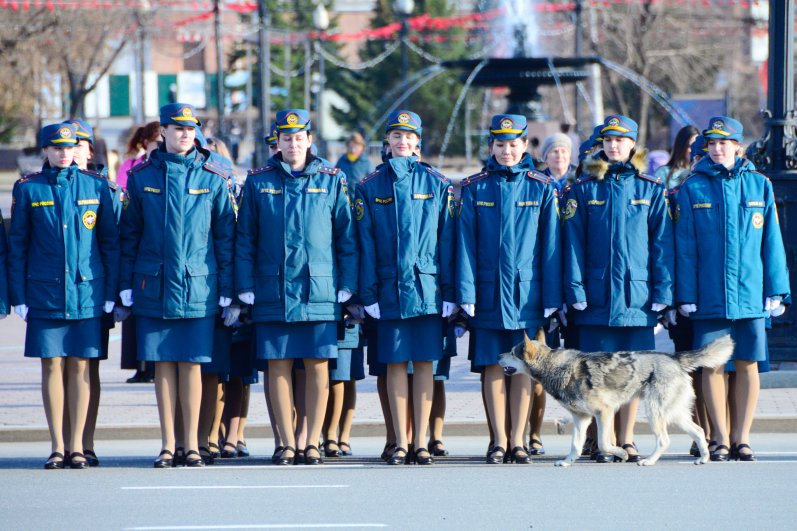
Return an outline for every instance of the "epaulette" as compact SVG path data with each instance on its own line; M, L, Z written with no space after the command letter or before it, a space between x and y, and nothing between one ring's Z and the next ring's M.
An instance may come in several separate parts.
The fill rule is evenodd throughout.
M588 176L582 176L575 180L572 184L568 186L568 189L572 188L572 186L579 184L581 184L596 179L596 177L591 175L586 175Z
M436 169L429 164L425 162L420 162L421 165L423 165L428 173L438 178L446 183L450 183L449 179L446 177Z
M128 170L128 175L139 171L145 168L151 164L151 161L148 159L144 161L135 166Z
M365 184L369 181L374 179L374 178L382 173L383 169L383 165L379 165L375 170L367 175L360 181L359 185L361 185Z
M644 180L651 182L655 184L662 185L664 184L662 180L659 178L646 174L642 173L638 173L637 176L638 177Z
M117 182L113 181L109 179L105 179L109 187L113 192L117 191L120 187Z
M340 172L339 168L327 166L321 166L318 171L321 173L329 174L332 175L336 175Z
M461 186L467 186L474 183L482 180L489 176L489 172L483 170L483 172L469 176L461 181Z
M232 173L231 169L227 166L223 166L218 163L219 162L212 159L208 159L203 165L204 168L213 173L218 175L224 179L228 179Z
M272 166L264 166L264 167L253 169L248 170L247 175L250 176L258 174L267 172L276 169Z
M17 184L22 184L42 174L41 170L40 172L35 172L19 179L16 181L14 186L19 185Z
M546 184L551 184L552 180L550 177L536 170L529 170L527 173L527 177L542 182Z
M107 178L101 173L93 170L85 169L81 169L80 172L84 174L98 179L104 180Z

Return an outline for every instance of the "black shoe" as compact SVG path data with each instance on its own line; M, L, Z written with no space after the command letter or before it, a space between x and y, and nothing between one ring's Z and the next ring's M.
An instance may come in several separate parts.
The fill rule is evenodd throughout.
M218 444L209 441L208 446L209 452L211 457L215 460L216 459L220 459L221 457L221 453Z
M529 446L528 451L529 455L545 455L545 450L541 440L531 438L529 442ZM537 448L534 446L536 445L540 446Z
M185 449L182 447L177 447L174 454L174 466L186 466L186 458Z
M510 452L510 458L509 462L517 464L531 464L532 460L530 456L524 448L519 446L513 448Z
M223 459L238 458L238 453L237 448L234 444L229 442L225 442L221 450L221 458ZM231 450L227 449L231 447Z
M637 450L634 443L627 444L623 444L621 448L628 453L628 457L626 462L631 463L636 463L642 460L642 456L638 453L632 454L627 452L628 449L634 449L636 452ZM613 462L622 462L622 459L614 455Z
M85 457L85 455L79 452L74 452L70 454L69 461L69 467L72 469L89 469L89 464ZM75 458L82 458L82 461L75 461Z
M130 378L125 381L130 384L137 383L154 383L154 377L146 372L136 371L136 373Z
M340 441L339 444L338 443L341 453L342 456L351 456L352 454L352 450L350 444L346 442ZM346 449L343 448L346 447Z
M324 462L321 456L320 450L314 445L307 445L304 450L304 464L309 465L320 465ZM318 456L311 456L310 453L312 451L318 454Z
M700 451L698 447L696 442L693 441L689 451L689 454L694 457L700 457Z
M380 457L384 462L390 459L392 455L395 451L397 447L396 443L386 443L382 453Z
M305 457L305 450L297 450L295 456L295 458L293 462L294 465L298 465L304 463Z
M598 450L593 450L590 455L590 459L598 463L604 464L607 463L611 463L613 459L612 460L612 456L604 454Z
M205 462L199 452L194 450L189 450L185 455L185 467L205 467ZM189 459L189 456L197 456L197 459Z
M713 452L710 453L710 460L718 462L725 462L729 460L729 456L730 450L726 445L718 445ZM721 450L724 450L724 453L720 453Z
M247 447L246 443L243 439L242 441L238 441L237 445L236 445L238 457L241 458L250 457L250 452Z
M489 457L491 453L493 453L495 447L494 445L494 441L492 440L490 440L488 444L488 448L486 452L486 457Z
M200 446L199 449L199 453L205 465L212 465L216 462L209 448Z
M429 442L427 447L430 453L435 457L439 457L448 456L449 454L448 450L444 448L444 443L439 440L433 440Z
M405 464L408 456L408 452L405 448L396 446L390 456L385 462L389 465L398 465Z
M419 465L434 465L434 459L431 454L427 448L422 447L414 451L413 457L413 461ZM424 456L420 454L426 454Z
M84 449L83 453L90 467L95 467L99 466L100 462L96 454L93 450L86 450Z
M53 452L48 458L44 465L44 469L46 470L65 469L64 454L57 452ZM56 457L60 460L55 461Z
M172 452L168 450L162 450L153 464L154 468L170 468L175 465L174 456Z
M291 446L285 446L287 447L282 447L278 457L272 458L272 462L276 465L280 466L289 465L293 465L296 459L296 455L297 453L295 448ZM291 452L290 458L285 456L286 452ZM276 450L275 453L276 456Z
M743 461L750 462L758 460L753 452L751 447L747 444L733 444L731 452L735 457L736 461ZM742 453L738 451L744 448L751 450L749 453Z
M277 446L279 447L276 447L272 455L271 460L272 464L277 464L278 459L279 460L282 453L285 448L285 447L281 446Z
M596 452L597 447L593 438L587 437L581 451L581 456L585 457L589 456L591 460L595 460L594 456Z
M330 449L330 446L335 445L333 446L338 446L337 441L331 439L325 441L322 446L324 449L324 453L325 457L330 458L336 458L341 457L342 454L339 448L334 449Z
M486 458L486 464L503 464L506 454L505 448L498 446L491 446Z

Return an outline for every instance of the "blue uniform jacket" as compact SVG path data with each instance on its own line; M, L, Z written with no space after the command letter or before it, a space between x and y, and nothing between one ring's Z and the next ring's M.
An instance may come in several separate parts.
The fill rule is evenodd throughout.
M476 304L475 318L468 320L473 327L497 329L524 329L544 325L544 308L559 308L562 304L562 287L560 232L555 188L550 178L534 170L531 158L527 153L518 165L508 168L500 165L491 157L484 172L467 178L462 182L461 211L458 221L457 262L457 301L462 304Z
M695 319L721 318L726 319L760 318L764 316L764 297L787 296L790 292L789 279L785 252L775 206L772 184L767 177L757 172L749 161L738 157L735 167L729 170L705 157L696 166L693 173L681 186L677 193L677 205L674 213L676 237L676 301L680 304L696 304L698 310L690 316Z
M61 170L45 165L42 171L19 180L14 186L8 257L10 302L14 306L23 304L29 307L29 317L49 319L82 319L102 316L104 301L116 301L118 282L119 254L118 230L109 187L106 180L98 173L79 169L75 164Z
M584 174L566 192L560 203L564 232L564 282L565 300L569 305L585 300L588 304L587 310L571 312L576 324L611 326L655 326L658 317L651 309L652 303L672 304L674 257L673 231L668 211L665 188L662 181L641 173L646 168L645 151L636 151L627 163L609 164L602 152L584 162Z
M355 214L357 219L361 253L360 268L360 299L365 306L379 304L382 320L401 319L440 313L443 301L455 302L455 224L456 204L453 189L448 179L431 167L418 161L416 157L389 158L356 187Z
M133 289L133 314L141 316L166 319L210 317L217 312L219 296L233 298L233 264L235 221L231 197L232 182L227 169L213 162L208 151L197 147L185 156L167 153L162 147L150 154L150 159L130 170L120 227L122 247L121 289Z
M364 152L360 157L353 162L349 161L346 153L339 158L335 167L339 168L346 176L349 184L354 189L372 170L372 165Z
M340 319L340 308L337 302L337 290L357 291L358 251L345 175L321 158L311 157L301 175L293 176L289 167L278 154L268 160L266 167L250 172L244 187L237 228L236 263L236 293L255 292L255 301L252 317L255 322L275 321L292 322L315 321L331 321Z
M9 313L10 309L8 287L7 266L8 246L7 244L6 229L2 213L0 210L0 314L4 315Z

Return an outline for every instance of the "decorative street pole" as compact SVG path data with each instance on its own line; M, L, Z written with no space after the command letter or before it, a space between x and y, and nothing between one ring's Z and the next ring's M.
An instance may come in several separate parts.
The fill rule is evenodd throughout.
M795 133L794 80L794 0L771 0L769 20L769 52L767 110L763 111L765 131L764 136L748 148L748 156L759 169L772 180L790 275L790 284L793 291L797 285L797 207L797 140ZM792 306L782 317L773 319L773 327L769 335L770 356L773 361L797 360L797 320Z
M323 98L325 87L325 59L321 50L322 44L321 36L329 28L329 15L323 3L319 3L313 13L313 25L319 34L316 44L318 48L319 72L319 88L316 103L316 122L315 127L317 134L317 147L320 154L323 153L326 157L326 146L324 136L325 135L323 118L324 108Z
M402 87L406 90L409 71L409 62L407 40L409 37L409 24L408 19L415 9L414 0L396 0L394 3L394 8L401 20L400 43L401 41L401 63ZM407 98L403 105L409 107L409 98Z
M268 159L264 139L270 124L271 107L270 94L271 79L270 74L270 45L269 38L270 14L265 0L259 0L258 4L259 26L259 63L260 85L259 122L255 153L257 162L256 166L260 166Z

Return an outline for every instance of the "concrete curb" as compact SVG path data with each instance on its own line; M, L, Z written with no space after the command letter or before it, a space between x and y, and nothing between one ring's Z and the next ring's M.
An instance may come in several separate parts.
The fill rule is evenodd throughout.
M158 425L127 425L123 426L98 426L96 430L96 440L121 440L160 439L160 430ZM36 442L49 441L49 432L46 426L35 426L33 427L0 427L0 443ZM797 416L785 415L760 416L754 420L752 431L756 433L797 433ZM488 433L486 425L483 421L453 420L446 423L444 432L446 436L484 436L487 441ZM384 423L371 421L354 422L353 437L362 437L385 436ZM556 418L543 421L542 435L570 434L569 419L561 423ZM247 439L269 439L273 437L269 424L247 424ZM650 434L651 430L641 414L635 429L637 434ZM670 433L683 433L672 426Z

